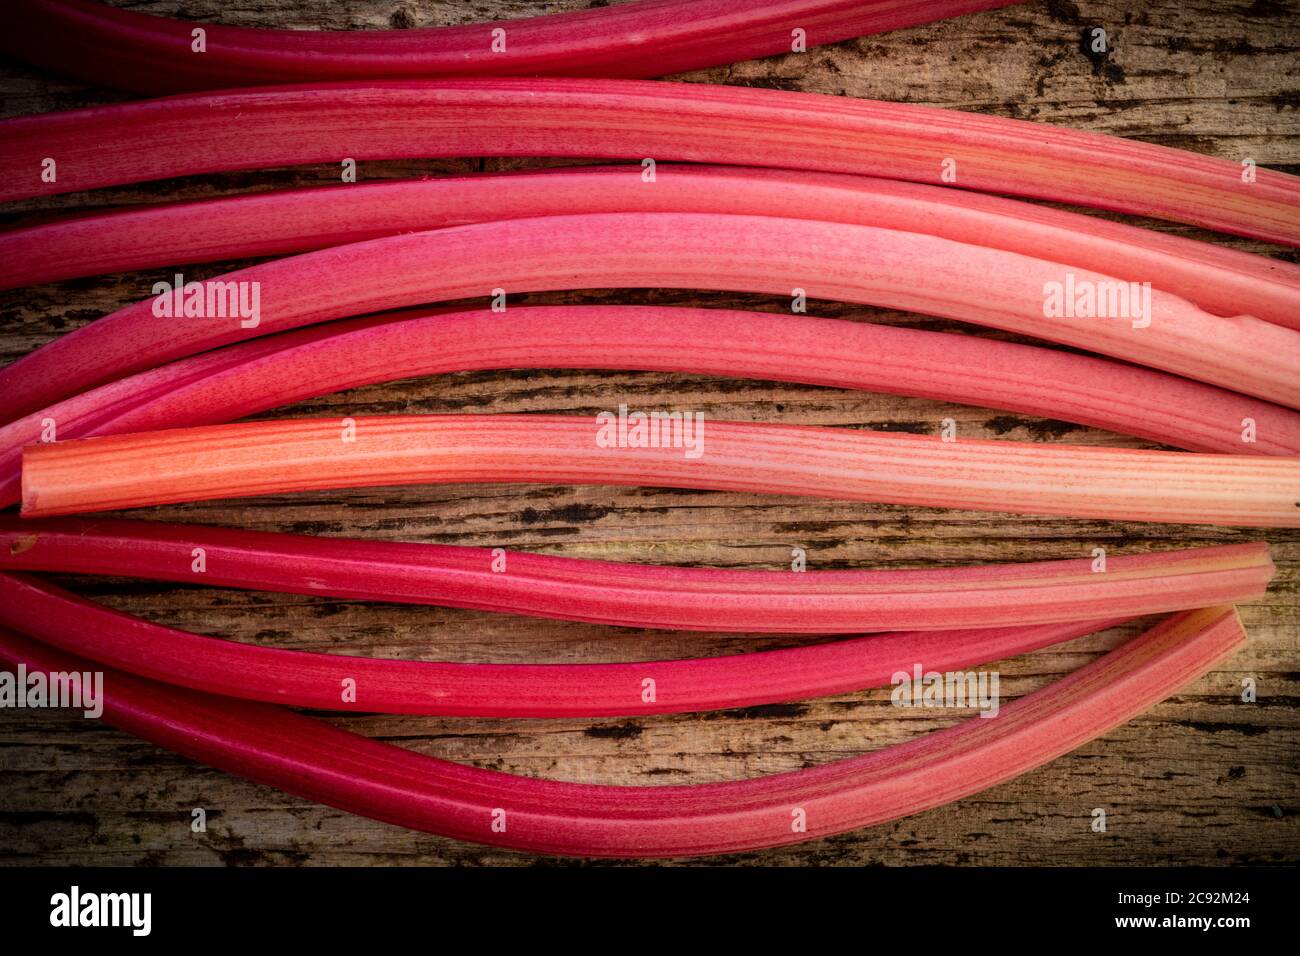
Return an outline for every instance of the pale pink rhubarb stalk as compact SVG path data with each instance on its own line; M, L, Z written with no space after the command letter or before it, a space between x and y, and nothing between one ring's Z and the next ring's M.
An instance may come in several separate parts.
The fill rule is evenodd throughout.
M171 687L110 669L105 675L103 719L112 726L219 769L360 815L461 840L545 853L580 856L668 857L738 852L816 839L904 817L958 800L1023 774L1114 729L1205 674L1244 644L1245 635L1233 607L1218 607L1179 614L1057 682L1001 707L995 719L974 717L947 729L864 755L802 770L743 780L692 786L623 787L550 781L455 764L362 737L275 707ZM43 672L96 670L97 666L0 628L0 664ZM798 816L807 827L791 827Z
M813 94L709 85L626 80L501 78L476 80L370 81L223 91L18 118L0 125L0 201L196 174L303 164L375 159L474 156L552 156L700 162L852 173L944 185L946 181L960 188L1046 199L1178 221L1294 246L1300 242L1300 179L1261 168L1249 183L1239 162L1062 127L913 105ZM56 176L41 175L55 159Z
M883 634L811 646L730 656L670 661L566 665L516 665L398 660L264 648L168 628L99 605L27 575L0 574L0 626L13 628L52 645L103 664L166 683L246 699L331 710L402 714L539 718L617 716L698 711L783 702L889 685L894 674L953 670L993 662L1114 626L1123 619L1032 626Z
M1101 573L1090 559L919 570L763 571L649 566L452 546L314 537L140 521L0 518L0 569L109 575L363 600L434 604L623 626L728 632L841 633L887 630L925 630L1067 623L1095 617L1099 607L1117 618L1183 610L1211 603L1242 602L1262 596L1274 571L1265 542L1134 555L1110 555ZM194 572L194 554L203 553L203 573Z
M926 397L1084 423L1196 451L1300 455L1300 412L1167 374L1079 354L976 337L828 319L725 310L626 306L519 306L497 315L480 309L470 312L401 313L308 327L211 351L104 385L0 427L0 508L19 502L22 446L45 441L225 422L304 399L367 384L457 371L512 368L595 368L669 371L788 381ZM1243 444L1243 420L1254 421L1253 443Z
M36 65L114 87L152 94L274 83L360 79L455 76L568 76L651 77L791 52L800 30L803 49L1010 5L1020 0L641 0L537 17L432 28L383 30L317 31L235 27L204 23L206 47L200 55L193 51L195 22L145 15L88 0L8 0L6 30L0 34L0 49Z
M1300 329L1300 265L1070 212L967 191L865 177L754 168L660 164L652 189L643 181L641 166L580 167L277 191L123 209L56 220L0 232L0 289L84 276L201 262L296 253L401 233L503 219L601 212L686 212L742 214L843 222L922 233L1032 256L1049 252L1054 260L1132 282L1148 282L1218 315L1248 315Z
M1251 317L1212 316L1183 299L1158 291L1132 297L1132 317L1048 316L1052 289L1101 287L1116 280L1056 262L922 234L848 224L739 215L630 213L545 217L476 224L354 243L266 263L222 276L222 283L259 283L260 308L255 327L238 315L168 318L157 315L177 297L149 298L65 335L0 370L6 422L103 382L184 356L254 336L338 318L437 300L560 289L640 287L693 288L791 295L802 289L808 297L864 303L963 320L1090 349L1293 407L1300 407L1300 332Z
M674 447L628 447L622 424L591 418L538 415L411 415L265 421L139 433L26 446L23 461L23 515L34 517L211 499L354 487L477 482L558 483L674 487L791 495L1028 514L1259 527L1300 527L1300 458L1198 454L1005 441L945 440L935 437L810 426L710 421L693 436L695 456L684 432L667 440Z

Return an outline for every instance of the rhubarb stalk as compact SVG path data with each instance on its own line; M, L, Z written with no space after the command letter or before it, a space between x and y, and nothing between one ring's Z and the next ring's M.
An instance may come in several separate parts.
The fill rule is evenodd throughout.
M614 625L708 631L831 634L886 630L926 630L1062 623L1093 618L1100 607L1110 615L1127 617L1252 600L1263 594L1274 571L1265 542L1134 555L1110 554L1101 573L1091 559L917 570L769 571L650 566L455 546L304 536L142 521L52 519L43 521L0 516L0 569L138 577L155 580L363 600L441 605ZM203 554L202 572L194 571L195 554Z
M652 189L642 179L640 166L578 167L265 192L197 201L140 206L55 220L0 233L0 289L100 274L202 262L290 254L402 233L504 219L601 212L683 212L740 214L842 222L921 233L1032 256L1050 250L1054 260L1130 282L1148 282L1220 316L1247 315L1300 329L1300 265L1052 208L959 190L865 177L754 168L660 164Z
M362 737L275 707L168 686L113 670L105 672L103 719L112 726L211 766L364 816L457 839L536 852L580 856L669 857L746 851L816 839L904 817L966 797L1018 776L1110 731L1201 676L1243 645L1245 635L1233 607L1218 607L1176 615L1059 681L1001 707L996 719L973 717L953 727L861 756L793 772L694 786L621 787L541 780L451 763ZM0 628L0 663L46 673L93 671L97 666Z
M804 49L1010 5L1020 0L723 0L643 0L537 17L443 27L399 30L314 31L232 27L205 23L205 50L194 52L193 22L140 14L89 0L9 0L7 28L0 36L0 48L29 62L98 83L151 94L301 81L454 76L568 76L651 77L790 52L798 40Z
M650 448L622 438L629 423L610 419L535 415L386 416L262 421L92 438L26 447L23 462L23 514L33 517L210 499L353 487L466 482L505 482L643 485L795 495L1028 514L1262 527L1300 527L1300 458L1197 454L1004 441L945 440L935 437L820 427L719 421L695 422L689 444L679 418L677 437Z
M437 300L559 289L638 287L693 288L806 296L910 310L1018 332L1097 351L1293 407L1300 407L1300 332L1247 316L1220 317L1164 292L1132 290L1131 315L1054 314L1049 310L1050 290L1098 289L1129 284L1047 260L926 235L850 224L736 215L631 213L545 217L485 223L370 240L273 261L228 274L216 282L138 302L74 331L0 370L7 421L122 375L249 337L338 318ZM258 289L260 308L246 320L229 305L229 289L244 290L246 303ZM205 310L201 317L164 318L188 302ZM217 292L226 307L205 312Z
M1284 244L1300 245L1300 179L1262 168L1246 183L1239 163L1165 147L1050 125L920 106L823 95L721 86L627 80L501 78L476 80L374 81L260 88L188 95L7 120L0 128L0 201L205 173L355 160L434 157L553 156L701 162L862 174L1065 202L1178 221ZM42 175L52 158L57 175Z
M888 685L897 672L944 671L990 663L1124 623L1122 618L1046 625L883 634L804 647L699 659L575 665L515 665L397 660L263 648L167 628L97 604L27 575L0 574L0 624L110 667L171 684L244 699L331 710L400 714L539 718L618 716L699 711L791 701Z

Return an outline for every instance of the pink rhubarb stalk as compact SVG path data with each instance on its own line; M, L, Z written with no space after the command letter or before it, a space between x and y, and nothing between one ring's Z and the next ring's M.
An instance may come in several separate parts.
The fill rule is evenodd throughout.
M431 81L363 81L202 93L7 120L0 129L0 201L203 173L367 159L482 156L553 156L699 162L851 173L944 185L945 168L956 175L946 181L961 188L1059 201L1178 221L1288 245L1300 244L1300 179L1274 171L1259 169L1252 182L1244 182L1240 163L1146 143L1044 124L921 106L824 95L709 85L626 80L505 78ZM41 175L54 158L57 176Z
M1054 260L1131 282L1148 282L1220 316L1247 315L1300 329L1300 265L1070 212L967 191L865 177L755 168L660 164L652 189L642 179L640 166L580 167L277 191L123 209L56 220L0 232L0 289L84 276L201 262L290 254L402 233L504 219L601 212L684 212L741 214L842 222L921 233L1032 256L1049 251Z
M497 287L509 294L557 289L639 287L695 288L790 295L799 288L809 297L864 303L952 318L1075 345L1293 407L1300 407L1300 332L1254 318L1213 316L1179 297L1154 290L1131 297L1132 316L1050 315L1050 289L1106 288L1114 279L1055 262L928 235L850 224L738 215L631 213L544 217L477 224L370 240L261 264L222 276L221 283L259 283L259 315L245 319L228 306L219 316L165 318L177 294L140 301L51 342L0 371L6 422L125 374L246 338L337 318L432 301L488 295ZM214 299L217 286L210 285L189 301Z
M694 435L695 457L682 429L658 447L627 447L622 425L596 418L537 415L410 415L250 422L74 440L25 447L23 465L23 514L34 517L210 499L354 487L436 483L501 482L639 485L780 494L1030 514L1261 527L1300 527L1300 458L1200 454L997 441L945 441L935 437L810 426L711 421Z
M91 0L8 0L7 29L0 36L0 49L40 66L107 85L152 94L266 84L357 79L463 76L568 76L651 77L791 52L797 28L808 48L1010 5L1020 0L640 0L586 10L498 22L397 30L316 31L234 27L204 23L206 50L194 53L193 22L140 14Z
M625 306L519 306L497 315L486 311L395 314L326 324L269 336L194 356L96 388L0 427L0 508L19 501L22 446L53 438L66 439L225 422L315 396L373 383L459 371L512 368L596 368L668 371L787 381L926 397L1088 424L1196 451L1300 455L1300 412L1164 373L1074 353L976 337L830 319L723 310ZM1243 419L1255 421L1254 444L1243 444Z
M34 520L0 516L0 569L139 577L155 580L363 600L433 604L622 626L712 631L829 634L887 630L925 630L1067 623L1095 617L1098 608L1113 616L1128 617L1259 598L1265 591L1274 571L1265 542L1134 555L1110 555L1102 573L1088 559L935 569L788 572L652 566L428 544L315 537L141 521L52 519ZM203 573L194 572L194 554L203 553Z
M1059 681L1002 707L996 719L971 718L953 727L871 753L807 769L746 780L691 786L623 787L550 781L451 763L362 737L275 707L168 686L112 670L105 673L103 718L108 724L203 763L356 814L457 839L543 853L583 856L671 857L745 851L815 839L901 818L957 800L1023 774L1112 730L1203 675L1242 646L1246 637L1233 607L1219 607L1179 614ZM95 670L97 666L0 628L0 664L42 672ZM807 823L803 829L790 826L796 814Z
M1016 627L881 634L824 644L730 656L670 661L566 665L515 665L397 660L263 648L168 628L98 605L30 576L0 574L0 623L72 653L144 677L207 692L300 707L375 713L538 718L618 716L699 711L784 702L889 685L895 673L946 671L993 662L1114 626L1123 619Z

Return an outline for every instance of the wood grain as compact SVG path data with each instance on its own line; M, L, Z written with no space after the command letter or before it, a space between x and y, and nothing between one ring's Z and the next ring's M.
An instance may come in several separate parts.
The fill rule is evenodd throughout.
M1226 665L1126 726L1010 784L895 824L775 851L705 861L733 864L1274 864L1300 861L1300 676L1300 532L1269 532L1279 575L1266 598L1242 609L1251 642ZM1098 130L1300 173L1300 10L1294 2L1158 1L1135 11L1124 3L1051 0L784 57L702 71L686 79L925 103ZM144 516L310 533L491 546L652 563L781 568L795 546L807 549L810 568L931 566L1087 556L1098 545L1117 553L1254 539L1252 531L1037 518L684 491L520 486L368 489L153 509ZM0 714L0 862L34 864L527 864L551 862L414 833L320 807L191 763L98 724L56 712ZM587 721L480 720L369 716L328 717L335 724L437 756L512 772L579 781L647 785L724 780L809 766L911 738L960 718L895 710L880 690L806 702L717 713ZM792 645L800 639L758 635L675 634L530 620L448 609L389 606L104 579L66 578L77 592L169 625L269 646L462 661L559 662L686 657ZM596 412L619 404L700 410L710 417L854 426L934 433L945 416L958 420L960 435L1142 447L1142 443L1076 426L912 399L686 375L539 371L459 374L352 390L274 413L339 415L390 412ZM586 2L358 0L155 0L122 5L201 20L309 29L406 28L581 8ZM131 274L79 280L0 294L0 361L6 361L143 295L157 276ZM15 204L0 213L11 224L54 208L78 209L338 181L332 166L205 177ZM110 102L124 97L5 61L0 62L0 111L8 115ZM1020 696L1091 660L1137 629L1131 626L1000 663L1004 695ZM760 297L640 290L527 296L511 302L658 302L782 310L785 303ZM539 164L489 159L362 164L366 180ZM815 314L949 330L958 324L832 303L812 303ZM1294 260L1295 252L1163 224L1148 225ZM1106 29L1113 48L1108 57L1089 54L1083 39L1094 25ZM1239 701L1244 677L1258 681L1258 703ZM235 263L187 268L191 279L216 275ZM207 811L207 833L190 832L190 810ZM1097 807L1107 810L1106 833L1090 829Z

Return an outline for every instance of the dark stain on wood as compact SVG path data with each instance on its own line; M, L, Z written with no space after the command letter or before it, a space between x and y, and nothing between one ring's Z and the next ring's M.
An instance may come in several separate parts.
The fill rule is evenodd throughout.
M634 722L630 721L618 725L589 727L583 731L586 736L597 739L624 740L636 739L644 733L643 728Z

